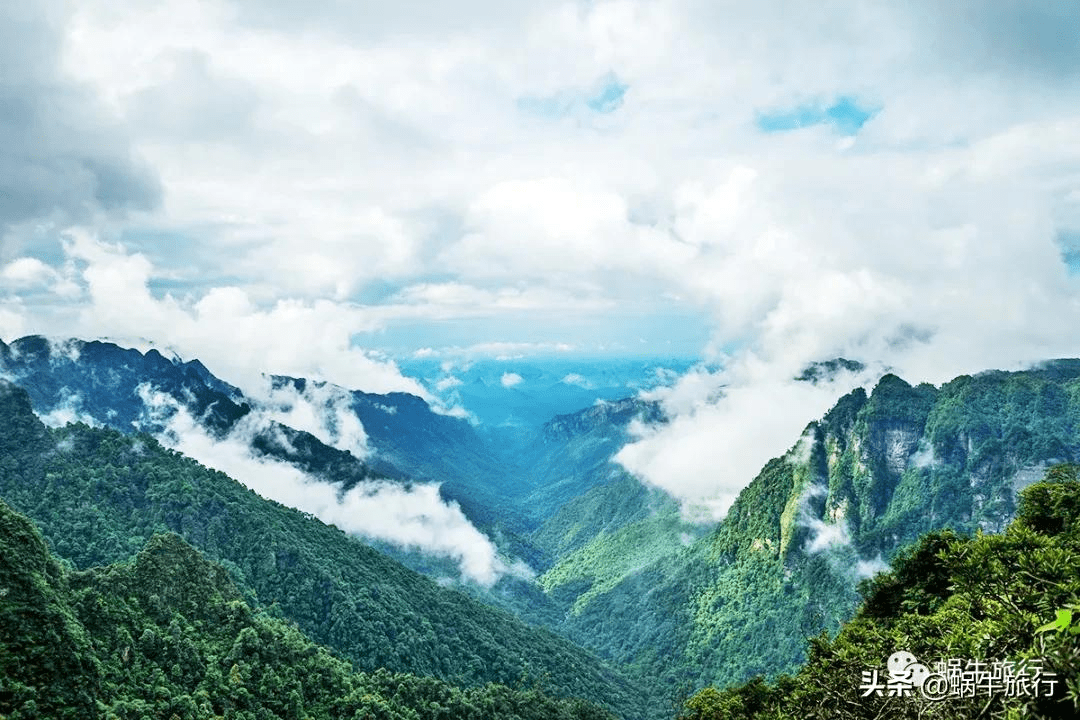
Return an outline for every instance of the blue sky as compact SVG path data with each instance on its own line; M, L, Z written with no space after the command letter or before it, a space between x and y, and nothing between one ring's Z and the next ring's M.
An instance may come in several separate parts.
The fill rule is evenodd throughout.
M878 109L870 107L865 103L849 97L841 97L828 104L824 103L802 104L789 108L759 113L756 121L759 128L766 132L782 132L810 127L816 125L830 126L843 135L855 135L867 121L871 119Z
M352 388L423 391L389 359L426 348L563 347L580 354L680 354L723 363L724 371L687 378L675 400L702 437L705 464L766 438L753 463L799 430L746 420L747 407L782 405L799 427L833 396L809 397L784 385L806 362L843 355L932 382L988 367L1012 367L1044 357L1080 355L1080 299L1073 243L1080 230L1080 46L1078 5L994 0L964 6L926 1L880 4L713 3L694 0L495 3L301 3L294 0L166 0L160 3L50 1L0 9L0 67L4 67L0 146L0 338L30 334L145 339L174 348L237 383L262 371L322 377ZM748 390L738 422L716 393L719 386ZM642 474L659 477L669 455L638 454ZM714 439L726 432L740 445L724 449Z

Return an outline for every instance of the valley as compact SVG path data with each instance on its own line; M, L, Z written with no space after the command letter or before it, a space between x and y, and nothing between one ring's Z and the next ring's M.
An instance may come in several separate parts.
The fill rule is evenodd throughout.
M1017 514L1019 496L1051 467L1074 461L1080 446L1080 361L1051 361L1020 372L993 371L915 387L890 373L843 396L748 483L720 522L688 517L677 499L626 471L615 456L642 432L669 422L664 406L639 388L624 398L596 397L583 409L491 428L408 394L372 394L305 379L274 376L247 393L215 377L201 363L102 343L28 337L0 347L2 437L0 499L34 523L58 564L49 581L62 598L68 583L116 569L157 547L168 559L197 557L209 593L235 599L264 622L326 648L350 684L431 678L439 698L495 683L512 693L534 688L533 703L581 702L556 711L659 720L706 705L706 688L737 688L754 678L777 682L819 656L815 638L845 636L867 595L926 533L1002 533ZM34 684L24 678L19 695L0 695L0 713L16 719ZM89 628L75 596L61 600ZM157 601L138 599L137 618ZM189 622L201 608L175 609Z

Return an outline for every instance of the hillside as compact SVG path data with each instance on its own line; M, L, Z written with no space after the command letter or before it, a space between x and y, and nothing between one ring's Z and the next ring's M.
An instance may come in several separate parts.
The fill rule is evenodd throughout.
M837 632L859 607L858 584L891 564L898 553L928 531L948 529L961 535L1004 530L1016 511L1016 495L1053 464L1080 456L1080 360L1053 361L1026 371L966 375L938 387L884 375L870 392L859 387L841 398L745 487L721 523L689 525L674 499L634 478L612 459L633 436L633 422L665 423L659 405L636 398L602 402L515 433L515 442L501 447L463 421L437 414L421 399L402 394L372 395L296 378L271 378L272 397L255 401L209 375L201 365L94 343L58 345L31 338L11 343L1 354L6 372L27 386L38 414L79 407L126 431L126 437L81 426L44 430L43 441L15 442L8 449L30 484L5 480L0 493L38 521L58 553L83 567L119 561L136 551L159 529L173 529L227 568L250 598L278 605L318 642L337 648L364 670L383 666L466 684L548 674L557 692L610 700L610 707L658 709L707 685L725 686L794 671L806 658L806 638ZM285 443L255 442L256 449L342 487L376 477L405 485L415 480L436 482L502 550L527 561L537 576L503 574L491 588L465 582L460 588L483 603L441 589L322 523L272 503L253 506L255 495L163 450L122 419L146 420L136 388L148 382L166 389L224 433L285 398L325 399L338 423L359 421L371 452L364 459L280 422L273 429L290 433ZM377 547L444 583L455 581L455 561L379 543ZM801 379L815 383L844 363L817 365ZM510 630L506 647L496 647L488 620ZM546 635L513 623L511 614L552 631ZM395 591L371 590L381 575L394 578ZM603 663L587 657L555 633L599 655ZM625 676L648 679L647 688L630 689ZM23 404L14 413L34 427ZM642 691L656 697L637 706Z
M32 412L26 392L5 383L0 390L0 417L7 431L0 438L0 498L36 520L54 552L81 568L122 561L143 546L157 532L172 531L224 565L250 599L275 607L316 641L334 648L361 670L385 669L435 677L461 684L539 682L556 694L592 698L634 718L645 705L638 690L615 671L556 635L529 627L513 618L412 572L342 532L307 515L262 498L231 479L163 448L147 435L124 436L114 431L75 424L56 430L47 429Z
M0 630L4 652L0 653L0 716L9 720L66 719L140 720L149 717L198 720L227 716L239 720L361 718L413 720L419 717L592 720L614 717L596 706L580 700L557 700L534 688L516 690L493 684L463 690L433 679L382 670L360 674L334 653L312 643L291 624L248 605L223 568L210 562L175 534L155 534L131 561L74 572L50 554L36 526L0 501Z
M407 488L412 483L436 483L441 501L458 505L470 523L490 538L507 556L542 566L544 557L527 536L531 523L509 498L522 492L517 484L520 476L466 420L438 413L422 399L405 393L373 394L301 378L266 376L254 397L212 375L198 360L184 361L152 349L142 352L108 342L76 340L53 341L39 336L30 336L0 345L0 374L28 390L34 410L54 426L75 420L116 429L126 435L139 430L159 436L173 434L172 422L181 411L213 440L243 445L255 458L289 464L308 476L346 491L363 483L388 483ZM418 568L437 567L440 574L456 575L452 562L408 552L399 545L384 543L381 548Z
M869 395L859 388L841 399L823 418L808 425L802 438L785 455L770 462L741 493L724 520L702 540L624 575L614 586L577 601L588 585L579 586L563 628L567 635L613 661L658 679L676 695L710 684L721 686L795 670L805 659L805 640L825 630L836 632L858 607L857 583L886 567L896 552L929 530L948 528L960 534L1001 531L1016 512L1016 493L1039 477L1049 463L1075 460L1080 452L1080 362L1059 360L1024 372L995 372L960 377L938 388L927 385L914 387L895 376L885 375ZM610 554L621 540L613 536L611 549L591 547L593 557Z
M1075 561L1080 553L1080 487L1076 465L1052 466L1044 481L1024 489L1017 515L1003 533L963 537L951 531L934 531L896 558L893 569L864 584L865 599L855 617L832 639L825 635L812 639L806 664L795 676L784 676L771 685L758 680L722 692L710 687L689 698L681 716L685 720L832 718L843 720L918 718L1073 718L1080 715L1080 572ZM955 658L957 674L935 667ZM881 684L890 680L900 689L893 695ZM910 672L900 663L919 662ZM899 650L908 653L907 660L895 655Z

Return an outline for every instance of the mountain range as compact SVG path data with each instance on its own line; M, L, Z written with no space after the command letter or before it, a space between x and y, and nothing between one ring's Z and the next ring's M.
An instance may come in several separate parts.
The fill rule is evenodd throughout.
M689 522L675 499L631 475L613 459L639 425L666 423L661 405L636 397L598 397L585 407L494 431L403 393L376 395L308 379L271 376L244 391L218 378L198 362L96 342L28 337L0 346L3 434L0 498L33 520L66 573L127 562L161 532L171 532L221 567L244 604L286 621L363 672L393 671L469 688L486 683L539 683L557 697L578 696L625 717L670 717L682 699L708 685L727 686L793 672L807 660L808 638L838 631L861 607L860 586L887 569L927 532L1002 533L1016 514L1019 494L1056 464L1076 460L1080 449L1080 360L1051 361L1022 372L991 371L932 387L885 374L870 389L854 388L754 477L719 523ZM850 369L852 361L833 361L800 379L816 383L833 366ZM234 480L180 454L236 475Z

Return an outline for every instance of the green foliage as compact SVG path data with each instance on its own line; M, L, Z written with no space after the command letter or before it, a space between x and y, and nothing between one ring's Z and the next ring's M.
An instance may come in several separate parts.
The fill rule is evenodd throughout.
M833 641L823 635L810 642L808 661L797 675L767 686L758 681L727 690L704 689L685 702L680 718L699 720L730 718L867 718L1071 718L1080 713L1080 629L1073 613L1080 609L1080 570L1074 561L1080 552L1080 486L1073 466L1051 468L1045 481L1026 489L1017 518L1003 534L964 538L948 531L929 534L897 559L893 570L864 585L865 604ZM927 699L918 694L902 698L860 694L857 686L864 670L883 667L886 658L895 650L907 650L925 662L947 658L1040 662L1044 672L1056 673L1059 682L1053 695L1010 697L1003 693L965 698Z
M677 504L669 499L663 509L650 517L626 524L612 532L602 532L581 548L562 557L558 563L539 578L540 585L547 593L554 593L571 585L577 585L581 591L573 593L574 598L570 608L571 612L578 612L595 597L613 588L628 575L662 558L675 555L686 547L690 529L681 521Z
M1057 610L1055 619L1037 629L1036 633L1051 632L1060 632L1072 635L1076 635L1080 634L1080 614L1076 613L1080 610L1080 605L1073 604L1061 609Z
M863 585L864 616L889 616L901 611L929 617L953 601L952 572L936 555L944 546L976 532L1000 532L1016 513L1018 492L1035 480L1049 460L1071 459L1080 442L1080 383L1076 367L1058 363L1038 370L960 377L938 389L928 385L913 386L889 374L870 393L857 389L842 398L821 420L810 424L800 440L787 455L770 461L744 489L716 529L693 546L623 576L616 585L575 605L562 626L571 638L652 678L674 695L712 683L720 687L746 682L757 674L770 681L800 667L807 638L834 632L860 608L857 586L871 568L892 564L892 572ZM1019 520L1043 535L1063 530L1076 496L1041 483L1025 493ZM552 588L578 598L592 586L590 578ZM903 551L926 533L939 530L910 551ZM1055 468L1050 476L1067 478L1072 469ZM813 544L827 530L833 540Z
M101 679L99 664L91 651L90 642L65 601L67 577L62 567L48 554L42 536L27 518L12 513L0 502L0 713L10 719L44 717L81 719L94 711L93 699Z
M264 499L224 475L163 448L148 435L130 436L77 424L49 432L35 419L23 392L0 385L0 417L21 441L5 440L0 448L0 497L38 522L54 553L83 568L124 561L159 532L174 532L227 568L244 600L268 605L318 642L333 648L362 671L378 669L429 676L467 687L540 678L553 695L585 697L635 717L646 704L642 691L604 663L556 634L530 627L506 613L491 608L402 567L356 539L312 517ZM170 608L201 600L174 595L177 582L162 580L154 602Z
M878 574L859 585L865 599L859 615L869 618L888 618L906 612L924 615L934 612L951 594L951 580L948 567L941 556L944 551L958 540L958 536L949 529L930 533L922 537L916 545L902 552L894 558L892 570Z
M613 720L611 713L580 699L557 699L536 688L514 690L495 683L463 690L432 678L383 670L356 674L347 662L307 639L297 628L247 605L228 574L174 534L155 535L131 561L80 572L65 571L48 553L42 538L30 522L0 501L0 626L3 640L0 667L0 717L16 720L44 717L115 720L169 719L308 720L383 718L390 720L503 718L510 720Z
M1080 516L1080 498L1072 489L1078 479L1078 465L1063 464L1051 468L1047 475L1046 482L1026 488L1021 495L1021 505L1017 515L1017 521L1038 533L1052 535L1075 532L1075 524Z

